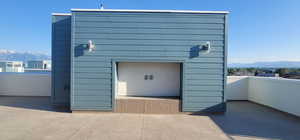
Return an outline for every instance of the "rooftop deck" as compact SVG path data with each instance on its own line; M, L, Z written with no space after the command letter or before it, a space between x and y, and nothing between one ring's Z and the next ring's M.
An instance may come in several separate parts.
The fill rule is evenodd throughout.
M212 139L271 139L292 140L299 139L300 135L300 102L300 80L292 80L280 78L244 77L240 76L234 77L229 76L227 81L226 100L235 100L227 103L228 108L226 114L208 114L194 115L180 114L164 115L113 113L86 114L82 113L69 113L70 111L64 108L52 108L50 103L51 87L51 75L47 74L13 74L0 74L0 139L80 139L167 139L180 139L198 140L202 138L207 140ZM260 103L267 106L259 105Z
M201 138L208 140L217 140L227 139L231 140L256 139L273 139L294 140L300 138L300 118L260 105L246 101L236 101L228 102L228 111L224 114L213 114L191 115L178 114L176 115L158 115L140 114L98 113L94 114L88 113L70 113L65 109L51 108L49 97L14 97L0 96L0 139L92 139L129 139L133 140L146 139L181 139L198 140Z

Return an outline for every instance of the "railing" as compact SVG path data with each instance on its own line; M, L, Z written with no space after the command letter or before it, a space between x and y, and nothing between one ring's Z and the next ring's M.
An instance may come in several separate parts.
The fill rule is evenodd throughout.
M49 73L9 73L3 72L5 73L0 73L0 95L11 96L51 96L51 74Z
M295 115L300 116L300 80L287 79L281 78L259 77L248 77L232 76L228 76L227 95L227 100L247 100L261 104Z
M300 116L300 80L295 80L279 78L258 77L236 76L228 76L228 82L226 92L226 100L247 100L251 101L271 107L295 115ZM51 96L51 73L0 73L0 95L11 96Z
M248 100L248 90L249 80L248 76L228 76L227 79L226 100Z

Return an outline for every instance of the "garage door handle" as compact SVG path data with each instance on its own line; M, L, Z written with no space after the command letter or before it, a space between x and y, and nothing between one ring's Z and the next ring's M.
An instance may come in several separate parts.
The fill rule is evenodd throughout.
M153 75L144 75L144 80L153 80L154 76L153 78Z

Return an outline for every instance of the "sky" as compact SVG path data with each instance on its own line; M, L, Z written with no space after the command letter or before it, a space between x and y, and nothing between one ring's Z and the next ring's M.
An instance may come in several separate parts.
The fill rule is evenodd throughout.
M229 19L228 63L248 63L260 61L300 61L300 0L183 0L179 1L175 0L103 0L104 8L109 9L161 9L184 10L223 10L230 11ZM0 40L1 42L0 49L5 49L19 51L24 51L37 52L51 54L51 13L60 12L70 12L70 8L99 8L100 0L2 0L0 6Z

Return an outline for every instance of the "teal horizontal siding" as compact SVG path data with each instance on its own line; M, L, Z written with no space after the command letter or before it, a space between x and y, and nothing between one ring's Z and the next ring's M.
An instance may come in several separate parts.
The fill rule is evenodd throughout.
M75 90L73 93L73 96L81 96L77 98L81 98L83 96L100 96L105 95L110 96L111 94L111 90L106 90L108 89L102 90L91 90L77 89L79 90Z
M186 89L184 90L189 91L223 91L222 85L185 85Z
M202 74L204 75L192 74L185 74L186 81L187 80L223 80L223 75L219 74L221 75L208 75Z
M142 28L137 29L135 28L102 28L84 27L78 27L75 33L80 33L87 34L85 33L92 34L109 34L107 35L114 34L137 34L146 35L144 34L153 35L157 34L162 35L223 35L224 33L222 29L198 29L178 29L176 30L172 29L168 29L162 28L164 29Z
M110 90L111 89L111 85L105 85L107 84L103 85L105 84L97 85L83 84L77 84L79 85L75 85L74 89L78 89L81 90L79 89L86 90Z
M215 75L223 74L223 70L221 69L217 69L213 68L209 69L205 68L190 68L186 70L185 73L188 74L195 74L199 75L203 74L208 75L212 74ZM210 62L213 63L215 63L215 61ZM208 62L210 61L205 61L205 63Z
M201 62L206 63L210 63L208 62L215 63L223 63L224 56L223 58L223 56L221 57L212 57L206 58L202 56L206 56L205 55L201 56L200 54L198 58L195 58L189 59L188 63L189 62L194 62L203 63ZM189 70L188 68L187 70ZM214 68L213 70L215 70Z
M93 40L97 39L116 40L156 40L182 40L187 41L192 40L223 40L223 35L185 35L163 34L94 34L81 33L77 35L76 34L74 38L77 39L88 39Z
M199 80L186 80L185 83L187 85L197 86L216 85L221 86L223 85L223 81L219 80L207 80L201 79Z
M141 39L133 40L127 40L121 39L117 40L99 39L95 39L94 38L93 43L100 45L130 45L153 46L166 46L164 45L173 46L184 46L188 45L189 46L193 46L206 43L207 41L208 40L200 39L192 41L182 40L145 40ZM77 40L76 42L76 46L78 46L77 44L85 44L87 43L89 39L75 39ZM211 45L213 46L218 45L218 46L220 45L224 46L224 41L211 41Z
M189 98L198 97L215 97L213 96L222 97L223 95L224 94L220 91L198 91L200 90L196 91L195 90L193 91L186 91L184 97L191 97Z
M128 23L104 23L98 24L87 22L79 22L77 21L74 26L76 27L74 28L114 28L118 29L122 28L126 28L131 29L129 28L140 29L174 29L172 30L181 29L224 29L224 24L191 24L185 23L187 24L166 23L159 23L155 24L151 23L134 23L136 24Z
M105 102L109 102L107 103L111 102L111 98L108 96L110 95L104 95L100 96L98 95L96 96L75 96L77 97L76 100L79 101L94 101ZM108 97L109 99L107 99Z
M101 84L111 85L111 79L104 79L100 80L96 79L79 79L81 80L74 81L74 85L83 85L81 84L85 85L83 84L94 85L103 85Z
M81 101L83 100L77 100L81 98L79 97L76 98L76 96L73 97L75 97L73 101L74 102L73 106L74 106L90 107L91 108L99 106L100 107L110 107L111 109L111 103L110 99L112 98L104 98L103 100L99 100L97 101L93 100L91 101L87 100ZM98 104L101 103L101 105Z
M186 63L186 66L189 70L189 68L191 69L202 68L213 69L211 68L216 69L223 69L223 64L221 63L197 63L193 62L195 63Z
M147 13L105 12L72 12L73 19L72 28L73 35L72 56L73 73L72 74L72 95L72 110L98 110L109 111L113 109L112 78L112 61L116 60L120 60L132 59L141 61L158 60L161 62L184 60L183 75L183 80L182 107L183 111L201 111L219 104L223 102L224 78L225 38L225 18L224 14L196 14L174 13ZM190 57L194 51L192 48L204 43L211 41L211 50L209 54L201 53L196 57ZM90 53L85 47L89 39L91 39L96 46L96 51Z
M74 65L74 67L90 67L88 66L95 67L102 67L100 68L107 67L111 67L111 62L96 61L92 62L86 61L88 62L76 62Z
M190 103L196 103L200 102L205 103L217 103L215 102L220 103L222 102L222 98L219 98L222 96L207 96L209 97L205 96L188 96L184 98L184 100Z
M71 35L71 16L52 16L52 96L51 94L52 103L56 105L67 106L69 106L70 102L70 89L69 91L70 83L70 63Z
M182 46L176 46L168 45L158 46L134 45L114 45L96 44L96 46L101 46L97 48L96 52L111 51L171 51L190 52L191 50L190 45ZM211 51L218 52L223 52L223 46L219 46L215 45L213 46L211 46ZM87 57L80 57L73 59L76 60L84 59ZM194 59L196 58L190 60L194 60L198 61L198 59ZM106 58L100 58L101 60ZM77 44L75 45L79 45L81 44Z
M188 106L188 108L194 108L192 109L201 108L208 108L219 104L222 102L216 102L218 101L214 102L199 102L201 103L197 102L185 102L187 103L183 102L184 107L185 105Z
M194 23L198 24L205 23L213 23L211 24L220 23L224 23L224 18L201 18L168 18L160 17L156 18L152 17L129 17L131 18L125 17L114 17L112 16L108 18L99 16L97 17L88 17L83 16L75 18L77 19L75 20L79 22L84 22L95 23L93 22L109 23L113 22L114 23L168 23L185 24L189 24Z
M188 52L180 52L162 51L121 51L115 52L115 53L111 51L112 52L106 52L100 53L94 52L96 53L84 53L85 56L105 56L112 57L116 56L121 57L183 57L185 58L190 56L190 53ZM223 56L223 52L212 52L208 54L200 54L201 57L221 57ZM90 65L85 62L77 62L80 63L85 63L83 64L81 65ZM103 64L104 66L108 66L108 64ZM103 66L101 65L96 65L99 66ZM204 66L202 67L206 67L208 66ZM195 67L197 66L192 66ZM92 64L91 62L90 64ZM77 64L76 66L78 66ZM221 66L220 68L222 68Z
M85 79L111 79L111 74L103 73L74 73L74 78Z
M111 73L111 68L109 67L95 67L91 68L87 67L78 67L73 71L76 73L81 73L79 72L88 73Z
M97 110L106 111L110 111L112 110L112 106L107 105L103 106L95 106L98 104L94 105L88 105L82 104L76 105L78 104L73 104L71 108L71 110L75 111L82 110Z

